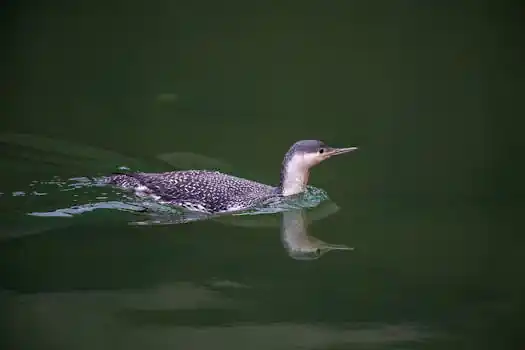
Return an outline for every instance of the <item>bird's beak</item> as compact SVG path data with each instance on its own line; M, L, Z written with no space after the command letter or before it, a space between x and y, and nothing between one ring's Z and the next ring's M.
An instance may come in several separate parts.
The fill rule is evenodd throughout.
M331 157L333 156L351 152L356 150L359 148L355 147L351 147L347 148L331 148L326 151L326 156Z

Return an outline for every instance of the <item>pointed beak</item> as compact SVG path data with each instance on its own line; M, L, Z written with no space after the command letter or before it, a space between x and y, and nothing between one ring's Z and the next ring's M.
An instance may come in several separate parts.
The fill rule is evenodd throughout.
M331 148L326 151L326 156L331 157L333 156L351 152L356 150L359 148L355 147L351 147L347 148Z

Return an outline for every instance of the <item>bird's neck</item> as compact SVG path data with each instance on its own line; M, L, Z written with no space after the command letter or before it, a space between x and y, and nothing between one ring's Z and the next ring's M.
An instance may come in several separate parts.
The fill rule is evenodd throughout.
M281 172L280 187L281 194L284 196L288 196L300 193L305 191L308 182L309 176L309 168L303 164L305 163L299 159L295 158L287 159L285 157L282 168Z

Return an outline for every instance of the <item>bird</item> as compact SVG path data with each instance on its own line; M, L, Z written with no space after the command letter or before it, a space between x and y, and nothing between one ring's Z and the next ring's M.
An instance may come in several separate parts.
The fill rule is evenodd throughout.
M240 211L251 208L272 198L287 197L305 192L309 178L310 169L328 158L357 150L357 147L339 148L330 147L320 140L301 140L294 143L287 151L282 162L280 174L280 181L278 186L273 186L242 178L215 170L183 170L155 173L138 172L114 173L107 177L106 183L125 190L133 190L137 196L150 196L159 202L193 211L211 214Z

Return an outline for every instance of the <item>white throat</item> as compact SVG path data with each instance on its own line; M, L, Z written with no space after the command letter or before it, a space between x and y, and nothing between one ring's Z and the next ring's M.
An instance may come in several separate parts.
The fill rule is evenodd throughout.
M307 159L301 155L296 155L286 164L281 185L282 194L285 196L288 196L300 193L304 191L308 182L309 174L309 168Z

